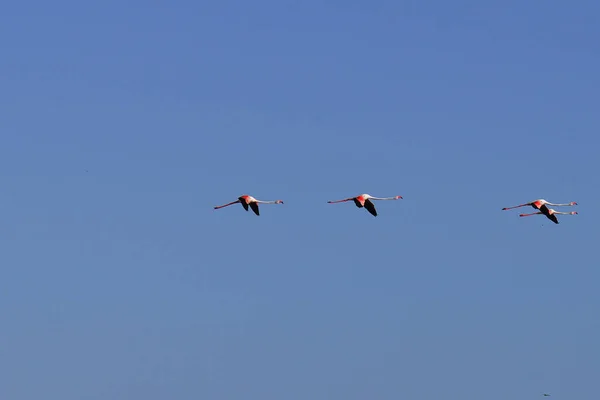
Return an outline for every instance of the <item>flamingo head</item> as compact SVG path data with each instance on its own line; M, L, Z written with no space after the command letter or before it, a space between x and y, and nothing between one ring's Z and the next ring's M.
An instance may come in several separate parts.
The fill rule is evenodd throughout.
M283 204L285 203L281 200L277 200L276 199L275 204Z
M570 205L578 205L578 203L576 202L570 202Z
M398 195L399 196L395 196L396 201L398 199L403 199L403 197Z
M569 213L572 215L576 215L579 213L577 211L573 211Z

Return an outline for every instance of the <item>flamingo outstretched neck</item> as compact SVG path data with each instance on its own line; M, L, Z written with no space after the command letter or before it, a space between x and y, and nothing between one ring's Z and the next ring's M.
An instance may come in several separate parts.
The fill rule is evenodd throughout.
M554 206L574 206L579 204L576 202L572 202L560 204L556 204L548 202L544 203L547 205Z
M368 198L371 200L394 200L403 199L403 197L401 196L397 196L384 198L380 198L371 196Z
M265 204L283 204L285 203L281 200L267 201L255 200L256 203Z

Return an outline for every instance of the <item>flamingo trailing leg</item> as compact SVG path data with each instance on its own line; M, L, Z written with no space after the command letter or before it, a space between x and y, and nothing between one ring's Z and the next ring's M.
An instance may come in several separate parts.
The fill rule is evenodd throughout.
M353 201L358 208L365 208L368 212L374 216L378 216L375 206L371 200L395 200L402 199L402 196L397 196L384 198L380 198L372 196L368 194L362 194L355 197L348 198L340 200L328 201L328 203L338 203L350 201Z
M240 203L246 211L249 211L250 207L254 213L258 216L260 215L259 208L258 204L283 204L283 200L265 201L259 200L249 195L242 195L235 201L222 205L213 207L214 209L218 209L226 207L235 204Z

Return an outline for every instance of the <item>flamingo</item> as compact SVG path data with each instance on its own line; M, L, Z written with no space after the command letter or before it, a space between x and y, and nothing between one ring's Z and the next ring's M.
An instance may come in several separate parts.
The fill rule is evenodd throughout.
M544 210L533 213L527 214L521 214L518 216L523 217L530 216L539 214L543 214L544 215L556 224L560 224L556 216L556 214L571 215L576 215L579 213L575 211L569 212L560 212L553 210L555 209L547 208L547 212L543 211Z
M243 195L239 197L238 196L238 200L222 205L213 207L214 209L218 209L226 207L237 203L241 203L241 204L247 212L250 207L254 213L258 216L260 215L259 210L258 204L283 204L283 200L265 201L259 200L249 195Z
M377 212L374 205L371 200L395 200L402 199L402 196L398 196L383 198L374 197L368 194L362 194L355 197L340 200L328 201L328 203L337 203L350 201L352 200L358 208L366 208L368 212L372 214L373 216L377 216Z
M577 205L577 202L573 202L562 204L557 204L551 203L543 199L538 199L531 202L511 207L506 207L501 209L503 210L507 210L526 206L530 206L538 210L542 208L546 208L547 210L547 206L572 206Z

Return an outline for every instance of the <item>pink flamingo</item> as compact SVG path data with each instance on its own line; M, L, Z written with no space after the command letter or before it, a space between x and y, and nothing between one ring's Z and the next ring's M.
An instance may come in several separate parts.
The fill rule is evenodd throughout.
M377 212L374 205L371 200L395 200L402 199L402 196L398 196L383 198L374 197L368 194L362 194L355 197L332 201L328 201L328 203L337 203L350 201L352 200L358 208L366 208L368 212L372 214L373 216L377 216Z
M541 214L545 215L545 216L556 224L560 224L556 216L556 214L571 215L576 215L579 213L575 211L569 212L560 212L553 210L555 209L547 208L548 212L540 211L533 213L525 214L521 214L518 216L523 217Z
M547 209L547 206L572 206L577 205L577 202L573 202L562 204L557 204L551 203L543 199L538 199L531 202L511 207L506 207L501 209L503 210L507 210L526 206L530 206L538 210L544 207Z
M283 204L283 200L268 201L264 201L258 200L253 197L249 195L243 195L239 197L238 196L238 200L222 205L213 207L214 209L218 209L232 205L237 203L241 203L241 204L247 212L250 207L254 213L258 216L260 215L259 210L258 204Z

